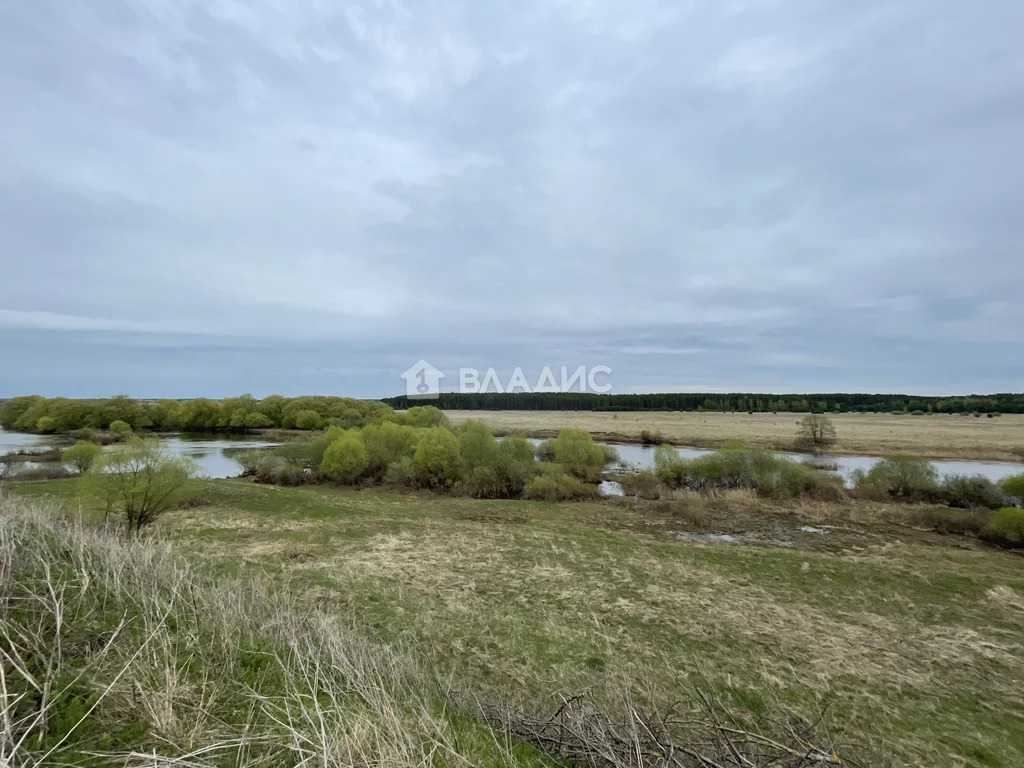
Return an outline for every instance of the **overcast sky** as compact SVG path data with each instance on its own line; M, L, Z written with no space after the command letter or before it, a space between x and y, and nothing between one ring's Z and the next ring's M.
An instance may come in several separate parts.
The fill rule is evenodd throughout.
M1024 390L1024 55L1024 4L1018 0L760 0L381 0L361 3L318 0L10 0L0 13L0 394L172 396L327 393L380 397L405 391L398 374L422 357L450 373L461 366L522 368L531 379L545 366L609 365L614 391L842 391L983 392Z

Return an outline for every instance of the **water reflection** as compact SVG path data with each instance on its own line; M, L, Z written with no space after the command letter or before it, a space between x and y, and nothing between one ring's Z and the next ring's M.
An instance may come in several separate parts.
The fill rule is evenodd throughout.
M162 443L173 455L190 458L197 463L201 477L222 478L237 476L241 471L241 466L234 456L246 450L273 447L279 443L245 437L220 434L162 434L158 436ZM0 429L0 455L15 451L27 450L38 451L57 446L64 446L71 442L64 438L10 432ZM23 471L44 466L36 462L28 461L15 464L15 471Z
M1005 477L1024 472L1024 465L1010 462L987 462L968 460L951 460L929 459L940 475L953 474L971 475L980 474L993 481L998 481ZM813 454L790 452L775 452L778 456L799 461L805 460L829 464L833 463L838 466L837 472L843 476L848 485L853 472L858 469L868 470L880 457L834 455L830 454ZM607 443L616 448L622 461L635 468L646 469L653 467L655 447L648 445ZM676 448L677 452L685 458L694 458L712 452L708 450L682 446Z

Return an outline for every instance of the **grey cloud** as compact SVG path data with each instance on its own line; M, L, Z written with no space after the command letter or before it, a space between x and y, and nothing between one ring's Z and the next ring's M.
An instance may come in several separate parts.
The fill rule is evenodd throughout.
M452 367L616 363L615 388L992 390L1018 388L1024 349L1020 301L1023 182L1018 138L1024 128L1024 61L1017 52L1024 7L1008 0L965 6L927 2L643 2L353 3L331 6L309 0L38 1L0 9L0 102L12 106L0 127L2 275L0 282L0 395L71 387L62 372L83 365L81 393L147 392L146 364L160 371L161 395L348 388L361 395L392 394L405 363L430 355Z

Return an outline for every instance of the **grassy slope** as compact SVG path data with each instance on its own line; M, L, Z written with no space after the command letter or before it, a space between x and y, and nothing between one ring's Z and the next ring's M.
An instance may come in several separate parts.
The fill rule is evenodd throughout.
M608 677L628 677L657 702L674 701L682 681L704 675L731 702L770 713L776 697L812 717L827 702L830 722L842 727L849 742L880 741L905 764L1014 766L1024 763L1024 654L1024 561L1017 555L986 549L962 549L909 537L876 536L870 528L837 548L821 550L678 542L666 534L675 512L655 522L647 511L605 503L553 505L313 488L286 489L229 481L206 481L201 490L211 505L171 514L162 526L188 548L233 573L259 570L297 577L320 606L350 614L386 639L403 637L439 661L453 660L481 685L529 696L575 690ZM13 485L19 494L60 494L74 503L73 481ZM810 507L796 523L814 518Z
M592 432L596 439L636 441L642 430L662 433L665 438L677 444L716 448L729 439L738 439L754 446L784 450L792 448L801 414L668 412L610 413L579 411L450 411L446 414L456 424L468 419L480 419L497 429L520 431L536 436L545 436L565 426L577 426ZM1009 461L1024 461L1024 414L1008 414L995 418L948 415L917 416L884 414L831 414L839 440L834 450L839 453L879 456L905 454L927 457Z

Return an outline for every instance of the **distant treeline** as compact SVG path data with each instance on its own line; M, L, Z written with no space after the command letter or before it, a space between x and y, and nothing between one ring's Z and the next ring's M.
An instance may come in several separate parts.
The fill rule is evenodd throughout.
M93 429L123 429L125 424L133 430L236 431L240 432L259 428L318 429L331 425L358 426L383 418L393 410L383 402L340 397L314 396L287 398L276 394L259 400L247 394L238 397L215 400L199 398L184 401L172 400L139 401L124 395L103 399L44 398L39 396L17 397L0 403L0 424L4 429L40 433L60 433Z
M429 403L445 410L577 410L600 411L713 411L766 412L862 412L987 413L1024 413L1024 393L938 397L892 394L761 394L739 393L722 394L698 393L630 394L600 394L576 392L558 393L441 393L436 400L421 400L400 396L383 400L396 409L403 409L412 405Z

